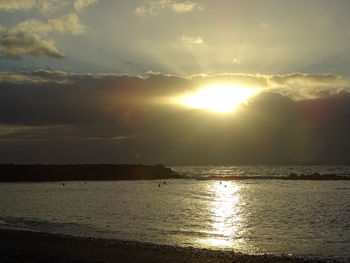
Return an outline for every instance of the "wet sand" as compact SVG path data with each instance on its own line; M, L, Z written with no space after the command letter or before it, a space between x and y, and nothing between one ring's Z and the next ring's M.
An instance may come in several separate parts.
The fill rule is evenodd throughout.
M26 231L4 230L0 230L0 263L30 262L41 263L80 263L87 262L91 263L114 262L128 262L133 263L140 262L151 262L184 263L205 262L209 263L232 262L243 263L268 262L272 263L277 262L291 262L295 263L300 262L323 262L321 261L307 260L294 258L270 256L265 255L257 256L245 255L238 253L215 250L189 248L150 244L133 241L128 241L75 237Z

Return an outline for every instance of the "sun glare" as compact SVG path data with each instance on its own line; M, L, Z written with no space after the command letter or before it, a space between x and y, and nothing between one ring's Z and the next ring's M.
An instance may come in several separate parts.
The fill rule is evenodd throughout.
M258 93L258 89L245 88L233 85L214 85L207 88L200 89L197 93L186 95L181 98L181 103L185 105L199 109L205 109L218 112L230 112L234 110L239 104L246 103L248 98Z

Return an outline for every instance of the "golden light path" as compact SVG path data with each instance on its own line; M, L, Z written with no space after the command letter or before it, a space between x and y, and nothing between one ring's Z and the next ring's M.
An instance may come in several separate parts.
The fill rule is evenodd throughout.
M199 109L205 109L218 112L230 112L234 110L239 104L246 103L249 98L257 94L259 91L258 89L248 88L244 88L239 86L233 85L216 84L206 88L202 88L197 92L193 94L189 94L181 97L181 103L187 106L192 107Z
M213 247L224 248L234 248L245 247L244 241L240 238L245 231L244 220L241 215L241 205L240 186L235 183L230 181L226 182L220 182L216 181L209 185L210 189L207 189L215 195L211 208L212 215L210 229L207 233L209 233L209 237L200 242Z

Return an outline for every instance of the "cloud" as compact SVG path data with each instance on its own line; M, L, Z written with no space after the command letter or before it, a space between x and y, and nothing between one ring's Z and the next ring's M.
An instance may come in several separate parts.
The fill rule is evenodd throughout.
M75 12L48 19L46 23L37 19L28 19L16 25L9 27L7 27L0 25L0 51L2 56L11 59L17 59L21 58L25 55L58 57L63 57L63 52L58 50L52 38L47 38L47 35L57 33L61 34L78 35L84 34L86 32L87 28L80 20L79 16ZM36 8L40 12L45 15L49 15L52 17L52 14L59 10L61 10L70 4L72 8L74 7L77 12L93 4L98 2L98 0L22 0L0 0L0 10L10 11L25 10Z
M58 126L60 125L52 126L44 126L46 125L38 126L15 125L1 125L0 123L0 143L1 141L22 142L29 142L27 141L34 142L43 141L50 129L57 129L55 130L65 127L63 126Z
M298 99L303 99L314 98L316 93L321 93L325 91L329 92L332 94L337 93L342 90L349 87L349 81L340 76L331 74L321 74L323 75L316 74L294 73L289 74L281 75L273 75L268 77L268 85L272 86L278 91L293 98ZM294 87L298 87L297 89Z
M3 35L0 39L0 47L2 51L2 56L8 58L17 59L23 56L23 55L44 56L59 58L63 57L63 53L58 50L54 43L51 39L46 40L42 39L39 35L31 33L17 32L16 33L8 34Z
M29 9L35 7L35 6L37 3L37 1L35 0L0 0L0 10L10 11L14 11L24 9Z
M173 1L170 5L170 8L174 11L179 13L183 13L192 11L196 9L202 9L203 7L198 3L190 1L180 2Z
M27 84L25 83L31 84L50 83L63 83L67 84L71 82L70 80L75 74L67 72L58 71L40 70L29 72L0 72L0 83L9 83L12 85Z
M96 142L117 143L121 141L133 138L135 136L128 136L112 134L92 134L88 133L82 134L77 127L65 125L38 125L34 126L22 125L4 125L0 124L0 142L20 142L25 143L40 142L52 140L58 140L68 142L74 141L75 142Z
M13 27L8 29L9 34L10 33L25 32L29 32L41 34L46 34L56 32L63 34L68 34L77 35L82 34L86 32L86 28L80 21L79 17L76 14L72 13L71 14L67 14L58 18L50 19L45 23L36 19L30 19L20 23Z
M205 42L203 40L200 36L196 36L194 37L182 35L180 39L178 40L185 46L191 48L195 45L201 45Z
M3 29L4 34L0 36L0 49L5 57L18 59L25 55L44 56L57 57L55 58L63 57L63 53L59 51L52 39L43 39L44 36L50 33L56 33L76 35L83 34L86 30L85 26L80 21L79 17L75 14L68 14L57 18L49 19L47 23L42 22L36 19L30 19L20 23L13 27Z
M151 83L152 89L161 90L164 85L170 87L175 86L180 84L185 89L218 83L223 83L242 86L259 88L263 90L269 90L275 92L283 93L283 95L288 96L291 89L298 93L302 90L315 90L324 89L329 91L333 94L350 87L349 81L341 76L332 74L310 74L297 72L288 74L236 74L228 73L207 75L209 74L196 74L184 77L173 75L166 75L154 72L148 72L145 77L121 74L79 74L61 71L39 70L34 71L22 72L0 72L0 82L8 82L17 84L43 83L78 83L87 81L115 82L126 79L144 82L145 83ZM301 97L297 99L309 99L309 97ZM178 86L177 89L184 90ZM294 100L297 97L292 96ZM123 85L117 87L125 87Z
M37 0L37 2L35 8L37 8L40 12L42 14L48 16L50 16L61 10L66 7L69 6L70 2L69 0Z
M8 29L4 26L2 25L1 25L0 26L0 33L6 30Z
M59 18L49 20L48 24L51 25L53 31L56 31L63 34L67 34L66 33L74 35L78 35L82 34L86 32L86 27L81 23L79 18L76 14L72 13L73 14L68 14L63 16Z
M252 88L258 88L265 92L279 94L293 100L304 100L320 98L321 93L323 97L336 95L344 91L348 91L350 86L348 82L339 76L331 75L321 75L297 73L282 75L240 74L200 75L185 77L155 73L149 73L146 77L126 75L108 74L78 74L59 71L40 70L29 72L0 72L0 123L43 124L63 124L87 122L86 123L114 120L124 123L132 122L145 112L161 107L169 108L176 107L169 99L189 93L206 86L219 83L237 85ZM39 102L33 105L33 101Z
M84 9L91 5L95 4L99 2L99 0L75 0L74 5L75 10L79 12Z
M236 65L240 64L240 60L237 58L233 58L231 62L232 64Z
M350 85L348 80L340 76L331 74L312 74L300 73L296 73L268 75L269 74L221 74L209 75L203 74L190 76L195 79L204 83L232 83L236 85L259 88L263 90L267 90L287 96L297 100L301 100L305 99L314 98L314 94L323 90L327 90L333 94L337 93L345 89L348 90Z
M7 30L9 34L15 34L19 32L28 32L35 33L46 34L50 32L52 32L52 27L50 24L46 23L44 23L36 19L30 19L22 22L13 27L12 27Z
M68 5L70 1L66 0L0 0L0 10L8 11L12 12L15 11L33 9L38 9L41 13L45 15L49 15L62 8Z
M260 28L264 30L267 30L269 28L269 24L265 22L260 22L262 23L259 23Z
M343 162L350 153L350 141L348 137L350 133L350 104L349 83L340 76L294 73L282 75L245 74L194 75L186 77L149 72L146 76L140 76L109 74L79 74L59 71L39 70L28 72L0 72L0 159L4 161L49 162L156 162L201 164L206 163L249 163L268 162L273 163L326 161ZM172 99L215 83L220 83L259 88L263 91L250 100L248 104L242 105L232 114L224 115L188 108L176 103ZM294 94L300 94L297 99Z
M140 6L136 8L135 13L135 14L140 16L147 15L156 15L169 4L169 0L157 0L159 1L150 2L146 4Z
M46 15L50 15L61 9L70 5L78 12L90 6L99 2L99 0L0 0L0 10L9 11L13 12L13 11L33 9L38 9L42 14Z
M186 1L180 2L172 0L157 0L155 1L149 1L135 9L135 14L139 16L150 15L157 15L164 9L169 9L177 13L181 13L190 12L194 10L199 10L204 9L202 5L196 2L192 1Z

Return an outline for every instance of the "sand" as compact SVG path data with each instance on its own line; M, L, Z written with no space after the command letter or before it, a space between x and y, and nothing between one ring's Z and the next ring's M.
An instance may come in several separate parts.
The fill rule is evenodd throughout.
M27 262L44 263L48 262L53 263L78 263L89 262L94 263L111 262L128 262L132 263L137 262L143 263L150 262L182 263L203 262L211 263L230 262L244 262L248 263L261 262L295 262L323 262L321 261L307 260L295 258L270 256L266 255L254 256L231 252L214 250L178 247L162 245L157 245L132 241L113 240L92 238L75 237L26 231L6 230L0 230L0 262L3 263Z

